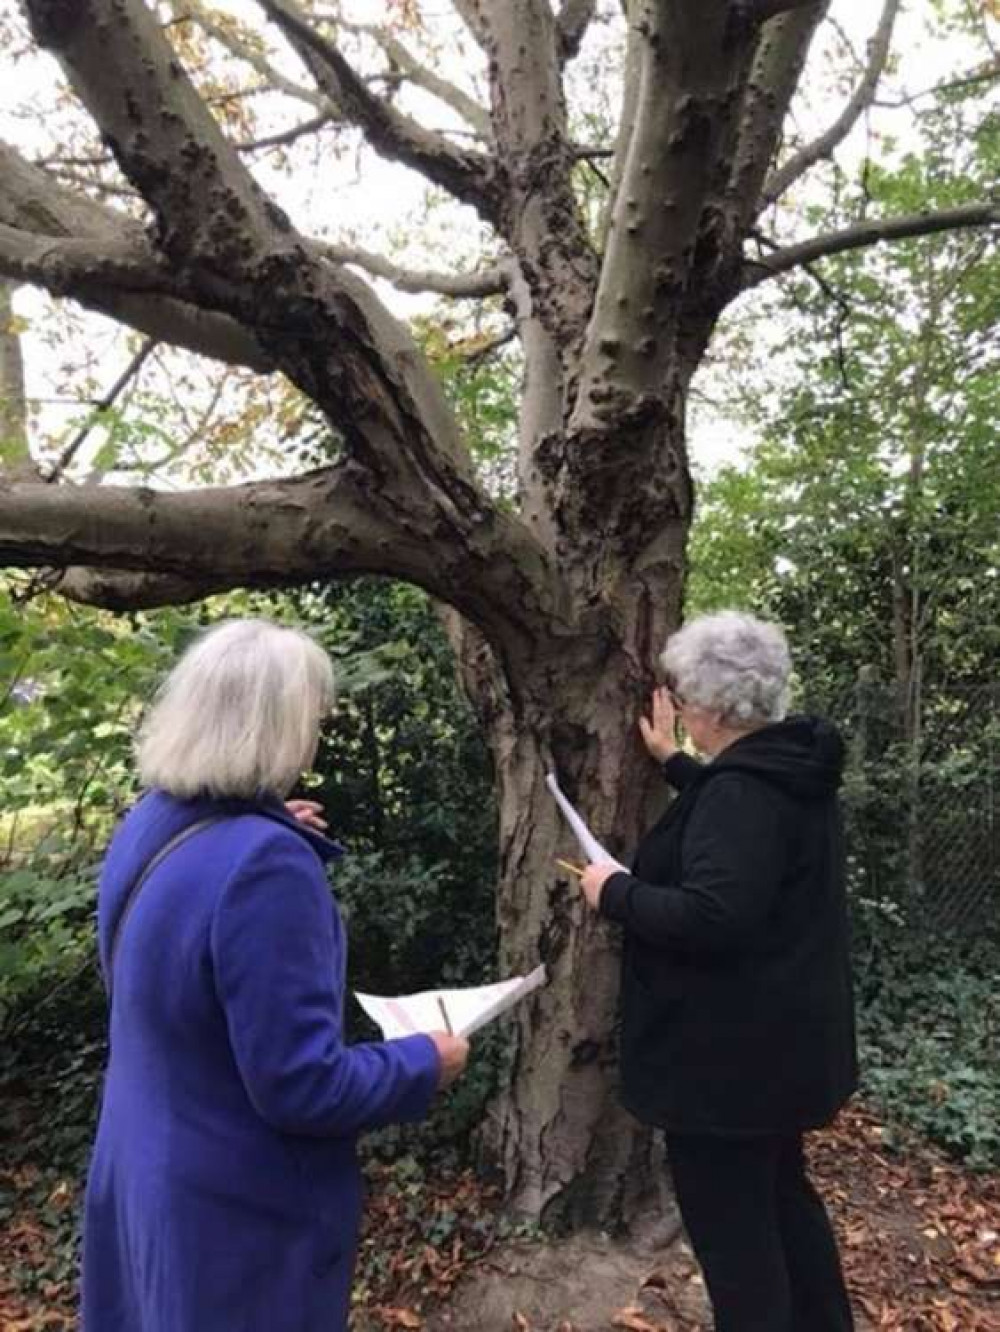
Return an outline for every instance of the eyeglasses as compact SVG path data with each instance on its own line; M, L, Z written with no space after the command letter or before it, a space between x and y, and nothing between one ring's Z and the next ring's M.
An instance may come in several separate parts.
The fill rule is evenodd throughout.
M685 702L684 698L679 692L671 681L667 680L665 684L666 689L671 702L675 709L679 709L685 707Z

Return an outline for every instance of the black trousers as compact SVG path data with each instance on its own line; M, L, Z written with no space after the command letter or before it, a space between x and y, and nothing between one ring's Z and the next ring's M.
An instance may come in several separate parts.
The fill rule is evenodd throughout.
M666 1133L666 1147L681 1216L704 1275L714 1314L716 1332L852 1332L854 1326L835 1239L824 1205L807 1177L801 1136L732 1138Z

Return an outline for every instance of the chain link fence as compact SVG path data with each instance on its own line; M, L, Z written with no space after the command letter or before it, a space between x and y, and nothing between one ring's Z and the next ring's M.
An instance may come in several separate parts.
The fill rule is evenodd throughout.
M877 682L862 672L857 684L823 709L840 727L849 748L844 797L850 879L854 896L896 912L910 929L922 932L971 933L1000 926L1000 683L905 692Z

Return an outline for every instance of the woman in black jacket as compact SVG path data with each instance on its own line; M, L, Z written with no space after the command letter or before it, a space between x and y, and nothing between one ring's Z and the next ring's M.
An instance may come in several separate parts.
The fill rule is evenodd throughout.
M611 864L591 864L581 883L589 905L624 929L621 1053L624 1103L640 1120L663 1129L680 1212L706 1279L718 1332L847 1332L853 1324L836 1245L823 1204L805 1175L802 1132L827 1124L852 1094L857 1075L839 798L844 746L832 725L816 718L785 716L791 662L782 630L743 614L725 612L695 620L669 639L662 661L669 687L654 694L652 720L641 720L645 744L679 794L639 846L630 874ZM676 749L676 715L707 762L703 764Z

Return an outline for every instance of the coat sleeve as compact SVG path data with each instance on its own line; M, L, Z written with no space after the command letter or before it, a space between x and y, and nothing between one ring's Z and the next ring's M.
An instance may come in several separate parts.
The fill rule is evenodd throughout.
M252 1104L263 1119L280 1131L317 1136L346 1136L394 1122L424 1118L439 1082L439 1060L434 1042L425 1034L372 1044L344 1045L342 1027L343 933L314 851L295 835L276 833L261 843L224 886L213 920L212 948L217 987L238 1069Z
M683 751L677 751L668 758L662 765L663 774L669 784L679 790L683 789L702 773L704 765L692 756Z
M649 884L628 873L616 873L605 882L600 901L600 914L622 925L629 934L653 946L681 945L693 953L733 952L745 947L774 904L787 861L787 830L782 828L781 810L773 794L763 783L728 774L707 781L684 829L681 858L681 882L672 884Z

